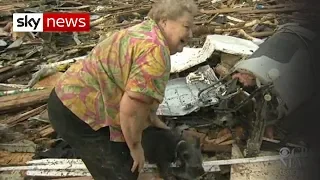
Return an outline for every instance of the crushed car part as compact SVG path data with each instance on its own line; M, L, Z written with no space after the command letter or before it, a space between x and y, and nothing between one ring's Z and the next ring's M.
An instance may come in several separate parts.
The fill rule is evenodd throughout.
M313 59L311 51L308 45L315 37L314 33L300 26L293 24L285 24L279 28L277 32L260 45L259 49L254 52L248 59L240 61L235 65L235 71L253 74L261 84L272 83L274 84L274 92L279 100L279 104L283 104L280 110L286 115L290 113L312 96L315 91L315 78L313 66Z
M285 24L279 28L277 32L260 45L259 49L252 54L248 59L240 61L234 66L234 71L251 74L256 77L256 85L259 87L269 84L271 88L264 90L258 94L255 109L256 117L253 121L252 128L247 144L246 152L249 157L255 156L259 152L265 128L265 126L271 122L276 122L292 112L313 96L315 92L315 73L313 63L312 49L309 48L309 42L313 41L315 37L314 33L300 26L293 24Z

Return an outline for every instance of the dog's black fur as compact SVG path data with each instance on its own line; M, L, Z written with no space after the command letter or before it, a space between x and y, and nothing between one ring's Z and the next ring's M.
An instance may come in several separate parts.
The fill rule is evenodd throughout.
M169 130L162 129L154 127L149 127L144 130L142 137L142 145L144 149L146 159L149 163L157 165L161 178L168 180L174 176L178 179L193 180L197 177L203 175L204 171L202 164L202 158L199 141L194 145L191 144L183 139L177 129ZM182 164L177 168L169 168L170 164L177 161L178 161Z

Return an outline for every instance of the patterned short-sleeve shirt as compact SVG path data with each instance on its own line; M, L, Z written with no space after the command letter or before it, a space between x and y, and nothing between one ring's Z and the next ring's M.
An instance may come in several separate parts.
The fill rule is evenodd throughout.
M121 98L125 91L129 91L141 93L155 98L159 103L163 100L165 88L169 78L170 70L170 53L164 37L156 23L150 19L139 24L126 29L120 30L98 44L90 53L86 59L78 61L67 70L56 85L55 90L58 96L66 107L67 107L77 116L88 124L95 130L108 126L110 127L110 137L112 141L121 142L125 141L120 127L119 114L119 106Z

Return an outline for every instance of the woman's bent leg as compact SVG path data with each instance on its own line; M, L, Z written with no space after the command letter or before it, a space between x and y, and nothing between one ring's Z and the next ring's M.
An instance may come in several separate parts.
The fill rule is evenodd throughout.
M102 128L95 132L91 127L80 119L68 109L64 106L53 90L48 101L48 113L51 124L55 131L72 147L77 151L92 176L96 180L136 180L138 176L138 172L132 173L131 169L133 162L132 158L131 158L129 149L125 143L110 142L109 127Z

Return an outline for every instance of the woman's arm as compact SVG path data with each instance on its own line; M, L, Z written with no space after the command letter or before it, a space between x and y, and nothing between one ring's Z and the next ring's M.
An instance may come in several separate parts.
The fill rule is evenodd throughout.
M150 97L138 93L130 92L125 92L120 103L120 122L121 128L127 144L130 150L135 148L135 147L141 143L142 131L151 123L147 121L150 113L150 108L154 100Z
M162 121L160 119L157 115L156 113L159 106L159 102L158 104L155 100L153 104L151 107L150 113L150 117L151 125L153 125L153 126L165 129L169 129L169 127Z

